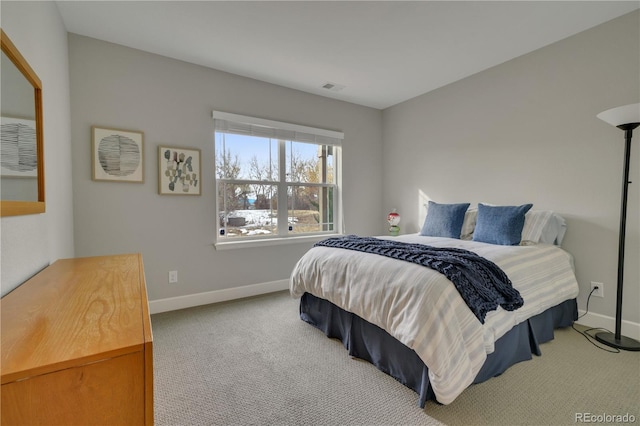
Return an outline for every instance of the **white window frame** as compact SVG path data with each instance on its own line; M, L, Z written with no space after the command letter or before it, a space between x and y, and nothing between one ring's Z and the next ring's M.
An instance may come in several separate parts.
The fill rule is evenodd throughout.
M230 133L244 134L257 136L274 135L270 137L292 141L312 143L318 145L330 145L334 147L334 161L333 230L301 234L292 234L287 231L287 226L279 226L277 235L269 236L228 238L220 238L217 220L220 209L218 205L218 184L226 180L219 179L215 172L215 192L214 201L216 216L215 249L221 250L278 245L285 244L315 242L330 236L342 234L343 228L341 162L341 149L344 133L336 131L265 119L218 111L213 111L212 116L214 120L214 135L223 126L230 126L236 129ZM284 146L279 146L279 159L278 166L279 180L271 183L278 186L278 206L287 206L288 186L313 186L326 187L326 184L287 182L286 178L285 151ZM278 223L288 223L288 208L278 209ZM216 146L214 136L214 159ZM235 178L234 182L241 181Z

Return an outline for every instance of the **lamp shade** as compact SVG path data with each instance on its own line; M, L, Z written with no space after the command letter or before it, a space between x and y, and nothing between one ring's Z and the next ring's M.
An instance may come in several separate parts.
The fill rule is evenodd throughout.
M640 102L635 104L632 104L609 109L598 114L597 117L611 125L618 126L633 123L640 123Z

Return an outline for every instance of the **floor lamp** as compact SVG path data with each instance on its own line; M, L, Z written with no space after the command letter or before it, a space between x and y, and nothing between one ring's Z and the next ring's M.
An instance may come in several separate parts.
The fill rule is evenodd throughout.
M607 332L600 332L595 335L596 340L608 346L620 349L632 351L640 351L640 342L634 339L627 337L621 335L624 263L625 236L627 205L628 187L631 182L629 182L629 173L631 142L633 129L637 128L640 124L640 103L615 108L604 111L596 116L606 122L621 129L625 132L625 149L624 168L620 222L618 257L617 291L615 329L615 333Z

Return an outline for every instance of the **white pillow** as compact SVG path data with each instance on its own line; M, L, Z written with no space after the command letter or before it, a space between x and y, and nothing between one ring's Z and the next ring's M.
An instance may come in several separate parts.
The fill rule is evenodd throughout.
M470 208L466 211L462 227L460 239L465 240L471 240L472 238L476 223L478 210L477 208Z
M566 223L564 219L553 211L545 210L531 210L525 216L525 220L522 233L521 245L529 245L541 243L546 244L554 244L560 247L566 231Z

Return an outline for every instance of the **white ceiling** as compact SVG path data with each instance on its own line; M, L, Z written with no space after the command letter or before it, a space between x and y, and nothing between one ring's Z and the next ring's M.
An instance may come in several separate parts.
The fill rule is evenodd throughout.
M68 32L91 37L287 87L375 108L383 109L532 51L639 8L640 1L612 1L492 1L278 1L56 1ZM345 87L339 91L326 90L321 87L328 82Z

